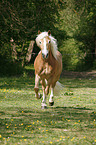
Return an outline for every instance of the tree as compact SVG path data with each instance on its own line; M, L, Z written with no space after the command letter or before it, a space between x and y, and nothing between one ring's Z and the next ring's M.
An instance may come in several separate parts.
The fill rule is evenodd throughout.
M90 0L69 0L67 1L66 2L66 8L62 11L60 11L60 22L58 26L61 30L65 30L66 32L66 38L68 38L63 40L65 41L62 41L62 45L61 45L60 49L63 55L63 60L64 68L67 69L71 70L78 69L87 69L91 67L92 67L95 57L95 51L96 45L95 47L96 41L95 42L96 34L96 12L96 1L94 0L88 1Z
M85 60L83 60L87 66L88 64L88 67L92 66L94 61L96 58L96 1L94 0L90 0L92 1L87 0L85 1L81 0L79 1L80 0L76 1L75 2L76 11L79 13L80 21L78 29L75 34L75 38L80 42L83 42L83 47L79 48L82 49L85 53Z
M15 50L17 54L18 61L22 61L26 58L26 54L28 50L29 45L31 40L34 40L39 29L42 31L47 30L51 28L53 30L53 34L54 33L56 29L54 25L56 22L55 16L56 14L58 18L59 13L58 12L59 9L57 0L48 0L50 1L45 0L41 0L37 1L33 0L15 0L17 1L11 0L2 0L0 3L0 16L1 14L0 21L1 23L0 28L1 32L0 41L0 56L5 59L6 58L7 60L5 61L12 61L12 51L10 41L11 40L13 39L16 46ZM7 44L7 48L6 46Z

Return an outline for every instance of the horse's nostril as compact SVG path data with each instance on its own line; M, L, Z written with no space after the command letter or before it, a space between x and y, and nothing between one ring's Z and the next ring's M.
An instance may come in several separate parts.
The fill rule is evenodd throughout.
M47 59L48 58L48 54L45 55L43 52L42 55L43 59Z
M45 56L42 52L42 56L44 60Z
M48 54L47 53L46 58L48 58Z

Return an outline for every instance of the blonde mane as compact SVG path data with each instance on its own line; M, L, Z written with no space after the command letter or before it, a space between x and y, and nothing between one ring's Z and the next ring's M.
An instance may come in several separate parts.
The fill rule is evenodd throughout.
M37 46L40 47L40 43L39 43L41 39L42 39L47 36L50 38L51 42L51 51L55 59L57 59L57 49L58 51L57 45L57 41L53 36L49 35L48 36L48 32L42 32L41 34L37 35L36 40Z

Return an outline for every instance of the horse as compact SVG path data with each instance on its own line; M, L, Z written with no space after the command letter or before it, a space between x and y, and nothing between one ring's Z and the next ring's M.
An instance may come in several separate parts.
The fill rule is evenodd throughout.
M42 32L38 31L38 36L37 34L36 41L37 45L41 50L38 54L34 62L35 74L35 88L34 86L35 96L38 99L40 99L42 96L43 98L41 106L42 110L43 109L47 108L46 101L46 97L49 93L49 88L51 91L49 102L49 106L53 106L54 104L54 99L53 101L54 95L54 90L55 86L59 84L58 81L60 77L60 75L62 71L62 56L60 52L58 50L57 44L57 40L51 35L51 31L50 30L47 32ZM41 83L43 92L43 96L39 93L39 82Z

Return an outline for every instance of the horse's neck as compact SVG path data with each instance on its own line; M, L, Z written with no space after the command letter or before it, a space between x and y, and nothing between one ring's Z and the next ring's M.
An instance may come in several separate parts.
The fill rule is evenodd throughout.
M48 59L50 60L54 58L53 57L51 50L50 50Z
M50 50L48 60L45 61L48 63L49 63L53 62L55 58L54 57L51 51Z

